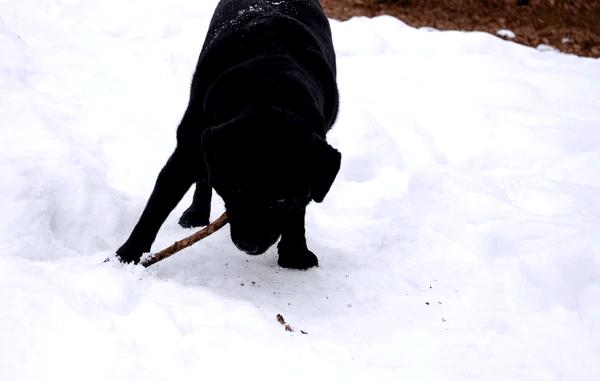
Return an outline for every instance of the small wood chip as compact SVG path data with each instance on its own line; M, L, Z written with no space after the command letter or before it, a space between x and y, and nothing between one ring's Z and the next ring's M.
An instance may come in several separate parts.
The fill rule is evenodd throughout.
M286 322L284 318L281 314L277 314L276 317L277 321L282 325L284 326L286 332L294 332L293 328L288 324Z

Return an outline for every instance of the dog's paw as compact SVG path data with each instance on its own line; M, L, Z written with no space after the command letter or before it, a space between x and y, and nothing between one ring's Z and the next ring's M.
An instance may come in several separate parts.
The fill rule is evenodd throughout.
M182 215L179 220L179 225L185 228L192 228L206 226L209 224L209 219L205 212L203 213L194 209L188 208Z
M278 263L280 267L291 269L305 270L314 267L318 266L318 260L317 256L308 249L290 250L289 249L283 250L279 247L279 256Z
M132 263L136 264L140 262L141 255L136 255L128 254L117 252L116 257L120 262L125 263Z
M144 252L148 251L125 244L120 248L116 251L116 257L120 262L125 263L133 263L138 264Z

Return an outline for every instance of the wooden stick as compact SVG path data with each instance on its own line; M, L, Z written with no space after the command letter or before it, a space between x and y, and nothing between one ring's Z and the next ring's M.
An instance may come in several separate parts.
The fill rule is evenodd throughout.
M189 236L158 252L151 255L141 262L141 266L148 267L190 246L215 232L228 223L227 213L223 213L220 217L201 230L198 231Z

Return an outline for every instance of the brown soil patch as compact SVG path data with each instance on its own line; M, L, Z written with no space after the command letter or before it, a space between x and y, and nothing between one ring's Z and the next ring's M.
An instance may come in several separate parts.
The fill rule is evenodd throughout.
M516 34L515 42L535 47L541 44L550 45L564 52L591 57L600 57L600 0L432 0L320 0L323 6L330 17L342 20L355 16L367 16L371 17L385 14L394 16L414 27L428 26L443 30L485 31L494 34L501 29L508 29Z

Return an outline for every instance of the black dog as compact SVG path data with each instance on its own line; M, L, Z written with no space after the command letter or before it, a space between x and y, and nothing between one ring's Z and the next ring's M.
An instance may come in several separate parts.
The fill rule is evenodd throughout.
M341 154L325 142L325 135L335 121L338 109L335 58L329 25L318 0L222 0L217 6L192 80L190 100L177 132L177 147L158 177L155 187L143 213L129 238L116 253L122 261L137 263L144 252L148 252L162 223L194 182L196 186L192 204L184 213L179 222L184 228L208 225L212 187L223 198L230 222L231 238L237 247L249 254L261 254L278 240L279 265L289 268L304 269L318 265L317 257L307 248L304 228L305 208L311 200L321 202L329 190L340 167Z

